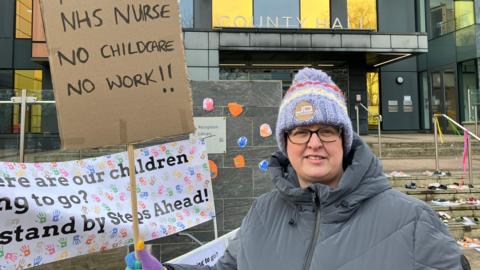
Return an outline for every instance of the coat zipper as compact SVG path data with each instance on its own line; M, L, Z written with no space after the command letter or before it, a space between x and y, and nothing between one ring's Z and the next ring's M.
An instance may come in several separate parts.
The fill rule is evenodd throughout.
M308 251L305 265L304 270L309 270L310 268L316 244L319 236L320 226L320 203L318 198L314 192L312 192L312 200L315 207L315 221L313 238L310 244Z

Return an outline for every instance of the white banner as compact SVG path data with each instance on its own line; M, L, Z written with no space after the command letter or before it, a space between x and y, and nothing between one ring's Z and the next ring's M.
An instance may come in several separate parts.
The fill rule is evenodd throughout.
M236 236L238 229L234 230L222 236L221 237L203 245L198 248L187 253L181 256L171 260L167 263L178 264L185 264L203 266L205 265L212 266L223 256L230 240Z
M128 160L126 152L83 160L54 163L10 163L0 162L0 269L27 268L71 257L118 247L133 243L132 220L130 201ZM214 204L206 147L203 141L187 140L135 150L138 205L138 215L140 226L140 233L146 241L173 234L212 219L215 215Z

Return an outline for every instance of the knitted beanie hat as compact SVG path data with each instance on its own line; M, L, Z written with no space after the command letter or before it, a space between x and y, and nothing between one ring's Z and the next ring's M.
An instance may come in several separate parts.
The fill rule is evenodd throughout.
M348 115L345 99L342 92L326 73L320 70L309 68L304 68L297 73L289 89L282 100L279 110L276 127L276 136L278 147L286 155L286 148L285 133L295 127L316 124L323 124L336 126L342 128L344 155L348 154L351 148L353 137L353 131L351 121Z

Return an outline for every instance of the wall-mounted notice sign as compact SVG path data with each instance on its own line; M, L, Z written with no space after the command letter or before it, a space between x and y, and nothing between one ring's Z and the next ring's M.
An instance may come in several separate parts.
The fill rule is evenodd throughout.
M411 96L406 95L405 97L404 95L403 104L403 111L406 112L413 112L413 104Z
M226 117L194 117L194 123L196 130L194 135L198 138L206 138L205 140L207 147L207 153L212 154L220 153L222 154L226 152Z
M139 0L135 1L127 0L43 0L41 2L59 122L59 130L63 148L78 149L130 143L156 138L185 134L193 132L193 120L191 92L187 79L183 44L181 38L181 30L177 0Z
M388 112L398 112L398 101L396 100L388 100Z

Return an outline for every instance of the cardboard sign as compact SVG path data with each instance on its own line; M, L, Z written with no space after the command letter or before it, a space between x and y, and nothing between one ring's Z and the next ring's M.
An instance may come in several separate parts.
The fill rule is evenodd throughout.
M129 185L129 172L127 152L75 161L53 163L16 163L0 162L0 245L0 269L22 269L84 254L115 248L133 243L132 221ZM187 140L135 150L135 168L139 182L137 186L139 229L143 239L150 240L170 235L210 220L215 216L214 201L205 142Z
M58 113L60 137L63 149L79 149L131 143L157 138L190 133L194 131L191 92L187 79L177 0L140 0L136 1L120 0L41 0L53 84Z

